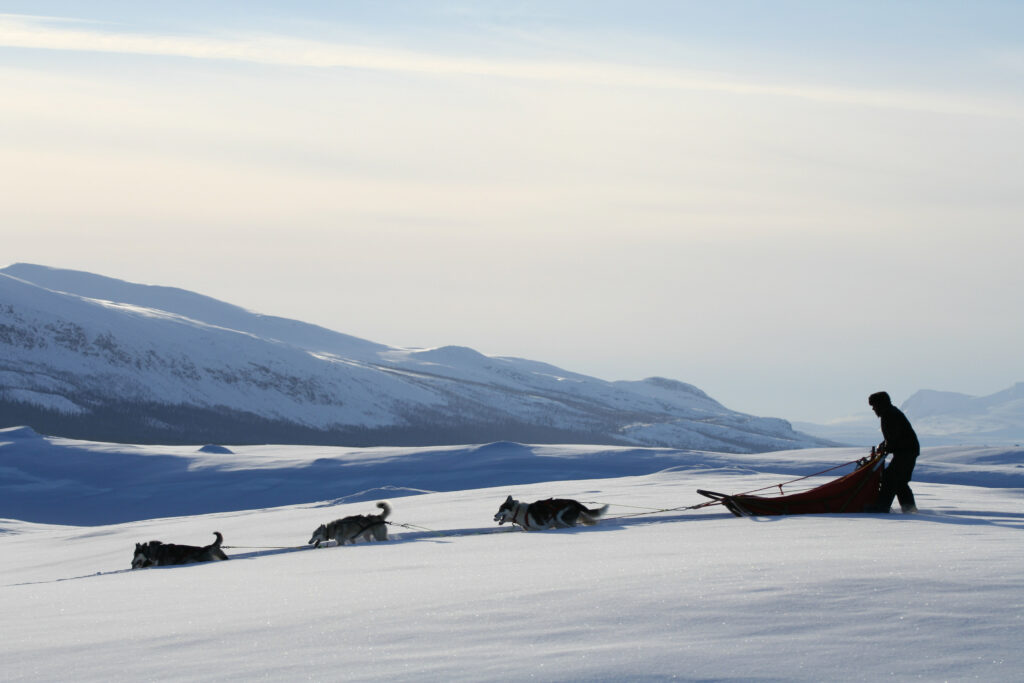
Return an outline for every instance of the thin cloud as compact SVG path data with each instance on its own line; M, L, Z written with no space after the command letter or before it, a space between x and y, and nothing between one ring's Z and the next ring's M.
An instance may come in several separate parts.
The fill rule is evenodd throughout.
M0 47L178 57L203 60L222 60L313 68L344 68L443 76L481 76L543 82L557 82L606 87L646 88L802 99L826 103L966 115L1024 118L1024 109L1018 106L924 92L760 83L714 75L697 75L673 69L590 62L506 60L450 57L424 52L372 48L277 36L253 35L230 38L167 36L99 31L92 24L71 19L0 14Z

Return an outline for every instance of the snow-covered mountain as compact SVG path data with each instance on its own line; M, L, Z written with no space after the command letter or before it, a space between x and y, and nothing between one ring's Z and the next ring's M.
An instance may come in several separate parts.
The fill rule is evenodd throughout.
M823 440L796 432L782 419L756 417L729 410L692 385L661 378L613 383L522 358L489 357L462 346L420 349L390 347L293 320L258 314L182 289L135 284L83 272L16 263L0 271L0 426L28 424L45 433L98 440L143 443L221 442L238 443L332 443L354 445L422 445L492 441L567 442L678 447L731 452L755 452L825 445Z
M977 444L1006 445L1024 443L1024 383L1017 383L1009 388L987 396L977 397L961 393L930 390L917 391L899 406L911 421L923 445L930 446L962 444ZM867 410L861 414L827 424L795 423L796 428L819 437L846 444L871 444L881 440L877 417Z
M1019 382L1008 388L987 396L977 397L960 393L926 390L918 391L901 406L919 432L935 438L965 443L1024 441L1024 382Z

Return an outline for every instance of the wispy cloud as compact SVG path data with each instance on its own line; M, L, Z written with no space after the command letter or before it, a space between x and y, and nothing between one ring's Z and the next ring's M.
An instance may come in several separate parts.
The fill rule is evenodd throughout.
M68 19L22 15L0 14L0 47L178 57L202 60L223 60L313 68L345 68L378 71L413 73L436 76L479 76L542 82L559 82L605 87L647 88L798 99L827 103L941 113L1024 118L1024 109L1017 104L898 89L870 89L747 80L720 74L706 74L670 68L642 67L619 63L523 60L447 56L429 52L377 48L270 35L239 35L228 37L203 37L133 33L99 30L95 24Z

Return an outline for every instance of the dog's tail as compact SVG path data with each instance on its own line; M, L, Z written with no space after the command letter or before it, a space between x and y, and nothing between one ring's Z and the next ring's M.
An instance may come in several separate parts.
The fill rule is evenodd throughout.
M602 507L595 509L588 509L584 507L580 514L580 521L585 525L593 525L597 523L598 519L606 513L610 505L607 504Z
M391 512L391 506L386 502L378 502L377 507L381 508L382 512L379 516L382 520L387 518Z
M214 532L216 538L215 542L209 547L208 557L201 561L214 560L226 560L230 559L221 548L221 545L223 541L223 537L220 532Z

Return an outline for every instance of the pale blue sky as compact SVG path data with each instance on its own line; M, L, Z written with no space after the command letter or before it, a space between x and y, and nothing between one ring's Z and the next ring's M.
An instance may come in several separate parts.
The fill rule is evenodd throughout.
M307 2L185 3L0 2L0 222L4 262L27 261L202 292L261 312L300 319L395 346L467 345L489 354L529 357L610 380L662 375L694 383L731 408L757 414L819 421L865 411L867 393L886 388L899 402L921 387L986 395L1024 379L1021 252L1024 240L1024 2Z

